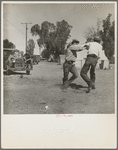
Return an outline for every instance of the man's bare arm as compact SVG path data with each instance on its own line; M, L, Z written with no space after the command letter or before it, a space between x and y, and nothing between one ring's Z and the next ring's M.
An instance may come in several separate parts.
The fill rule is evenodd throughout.
M79 52L80 51L88 49L86 47L86 46L77 45L73 45L69 47L69 49L75 51Z

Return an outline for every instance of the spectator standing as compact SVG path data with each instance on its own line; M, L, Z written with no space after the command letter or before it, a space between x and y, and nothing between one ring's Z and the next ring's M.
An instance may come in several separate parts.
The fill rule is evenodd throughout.
M26 50L26 52L23 57L26 63L26 64L30 64L32 70L33 67L33 64L31 60L31 57L28 50Z

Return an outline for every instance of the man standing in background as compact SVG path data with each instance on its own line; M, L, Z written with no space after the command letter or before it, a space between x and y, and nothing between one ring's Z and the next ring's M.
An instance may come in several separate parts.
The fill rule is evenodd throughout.
M100 59L100 54L102 51L102 45L100 43L101 41L99 37L95 37L93 42L89 42L85 44L86 47L88 51L88 54L84 65L81 70L80 74L81 76L88 85L88 91L85 93L90 93L91 88L92 89L95 89L95 71L96 65L98 61L99 57ZM89 70L90 68L90 79L87 75L87 74Z
M26 50L26 52L23 57L26 63L26 64L30 64L32 70L33 68L33 64L31 58L31 57L28 50Z

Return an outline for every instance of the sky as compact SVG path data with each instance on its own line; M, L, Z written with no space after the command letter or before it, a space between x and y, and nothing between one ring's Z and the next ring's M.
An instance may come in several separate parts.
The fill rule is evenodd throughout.
M68 22L68 24L72 26L73 27L71 31L71 38L67 41L69 42L73 39L78 39L80 42L80 44L84 43L86 40L84 36L85 32L86 31L88 27L96 27L97 21L97 19L103 20L107 17L109 13L112 14L111 21L111 22L115 20L115 3L113 2L108 3L104 2L98 3L88 2L90 3L86 2L82 1L84 2L65 2L50 2L52 3L46 2L29 2L31 3L25 2L4 2L3 5L3 39L8 39L8 40L16 45L16 48L22 51L25 51L26 41L26 25L20 23L30 23L32 24L28 24L27 37L28 40L33 39L36 44L35 43L35 48L34 53L37 54L39 53L39 48L36 42L36 40L40 37L33 37L30 32L31 27L36 24L37 24L41 25L44 21L48 21L55 24L56 26L56 22L64 20Z

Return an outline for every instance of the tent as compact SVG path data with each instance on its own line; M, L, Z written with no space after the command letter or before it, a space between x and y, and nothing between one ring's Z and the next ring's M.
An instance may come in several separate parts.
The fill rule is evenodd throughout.
M77 51L77 56L76 63L75 64L77 68L81 69L83 66L85 62L85 60L87 56L87 50L82 51L78 52Z
M99 69L105 69L103 70L109 69L109 61L105 55L104 50L103 50L100 55L100 59L98 61L96 68Z
M59 55L58 63L61 65L62 64L65 62L65 55Z

